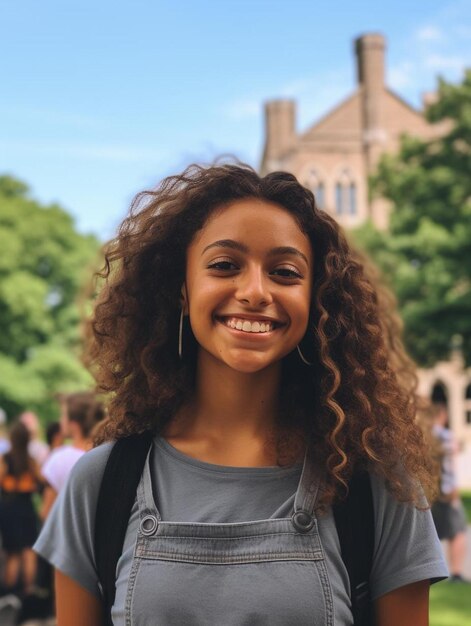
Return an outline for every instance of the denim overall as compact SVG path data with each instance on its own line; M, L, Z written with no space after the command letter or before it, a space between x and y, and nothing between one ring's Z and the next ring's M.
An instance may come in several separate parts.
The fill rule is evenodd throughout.
M138 488L137 497L140 519L137 541L129 579L125 606L126 626L304 626L308 625L333 626L333 606L331 585L328 578L324 552L318 532L318 524L314 512L320 483L307 453L295 498L293 515L287 518L234 523L187 523L163 521L154 501L148 457Z

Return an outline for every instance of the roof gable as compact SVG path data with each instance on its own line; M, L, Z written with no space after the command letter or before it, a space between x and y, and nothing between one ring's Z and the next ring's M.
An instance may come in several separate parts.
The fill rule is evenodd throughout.
M301 140L314 140L321 137L326 134L339 134L344 135L347 133L356 133L361 131L361 104L359 91L358 90L351 95L330 111L300 136Z

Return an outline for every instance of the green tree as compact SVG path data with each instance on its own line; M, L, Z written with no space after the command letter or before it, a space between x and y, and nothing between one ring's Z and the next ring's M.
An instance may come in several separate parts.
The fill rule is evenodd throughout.
M367 250L380 266L396 292L405 324L405 339L410 352L420 364L427 365L449 356L451 337L460 335L466 362L471 364L471 71L467 71L463 83L456 85L439 80L438 99L426 112L428 120L437 124L437 137L429 141L403 136L398 155L385 155L381 160L372 184L374 192L388 198L392 203L390 227L387 233L376 232L369 224L352 235Z
M98 240L93 236L81 235L76 231L72 218L58 205L43 206L32 198L27 185L11 176L0 176L0 314L0 406L4 408L9 416L27 407L35 409L47 420L54 414L54 393L63 390L89 386L92 380L80 363L79 311L77 300L84 281L89 277L98 252Z

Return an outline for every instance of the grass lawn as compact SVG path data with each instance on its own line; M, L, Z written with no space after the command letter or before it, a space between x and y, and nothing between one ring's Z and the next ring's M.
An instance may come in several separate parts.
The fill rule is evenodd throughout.
M469 491L463 491L462 493L461 491L461 496L467 515L468 523L471 524L471 492Z
M471 586L467 584L453 583L445 581L431 586L430 597L430 626L468 626L471 622Z

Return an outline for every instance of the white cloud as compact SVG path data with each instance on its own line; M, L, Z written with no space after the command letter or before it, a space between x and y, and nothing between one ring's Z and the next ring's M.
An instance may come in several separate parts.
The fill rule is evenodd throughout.
M446 80L455 81L460 80L463 69L467 66L471 66L471 36L469 0L462 1L458 0L443 6L441 10L432 15L423 23L409 30L409 36L405 35L402 42L398 39L390 44L396 50L400 50L402 43L402 52L392 57L394 61L387 64L387 84L415 106L421 107L420 96L422 92L433 91L437 86L436 76L440 73ZM301 131L308 127L349 95L357 87L353 80L351 61L343 66L328 70L318 70L307 76L293 76L285 82L273 85L270 89L260 93L251 93L236 99L224 107L223 114L233 120L244 122L260 122L263 118L263 105L267 100L279 98L291 98L297 102L297 128Z
M428 24L421 27L416 31L415 35L418 40L423 42L427 42L431 41L436 42L445 40L445 36L442 30L436 26Z
M431 54L425 58L425 66L433 71L438 72L445 70L458 71L462 71L465 67L471 63L471 59L463 57L436 53L437 54Z
M418 104L419 91L430 91L436 89L436 78L439 73L448 81L460 81L464 68L471 65L471 30L470 26L471 14L469 2L458 2L445 4L442 9L413 31L402 42L402 55L398 57L388 71L388 84L411 102Z
M304 127L326 113L330 108L349 95L352 89L351 81L345 68L338 68L337 70L321 73L311 76L293 78L289 81L272 87L271 94L267 92L240 98L235 100L224 107L223 114L236 121L261 120L263 115L263 104L271 99L288 98L295 100L298 106L298 128Z

